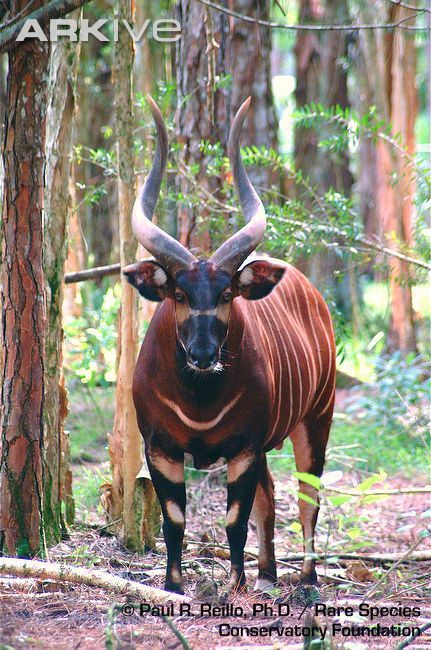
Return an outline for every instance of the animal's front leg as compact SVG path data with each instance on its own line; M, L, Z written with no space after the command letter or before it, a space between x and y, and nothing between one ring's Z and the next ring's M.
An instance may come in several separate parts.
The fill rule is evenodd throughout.
M248 522L256 490L260 467L261 456L252 451L247 450L228 462L227 478L228 482L227 487L228 493L227 504L226 531L230 549L231 563L231 569L228 587L228 591L232 591L245 584L244 563L244 549L247 537Z
M181 567L182 546L185 526L185 517L186 495L184 477L184 456L181 460L169 458L159 449L152 447L147 452L148 465L155 490L161 505L163 516L163 533L167 551L167 565L165 585L166 590L183 594L184 590Z

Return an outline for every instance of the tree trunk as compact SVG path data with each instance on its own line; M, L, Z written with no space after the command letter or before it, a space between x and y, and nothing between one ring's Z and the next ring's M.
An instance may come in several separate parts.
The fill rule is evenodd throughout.
M392 125L392 132L399 135L409 155L413 156L415 152L414 123L417 114L416 59L414 36L402 30L397 30L393 33L378 33L362 34L362 49L370 72L369 81L374 100L382 117ZM386 142L379 140L376 151L376 212L380 230L386 236L389 247L395 245L399 248L412 246L412 224L414 217L413 201L415 188L414 171L400 152ZM412 300L410 267L405 262L392 257L389 263L389 273L391 312L388 341L388 350L399 350L404 354L417 351ZM399 6L381 4L381 14L388 21L398 22L412 15L412 10ZM363 8L361 17L367 20L369 8ZM410 20L408 24L412 26L415 20ZM397 182L392 178L395 171Z
M112 108L113 104L110 61L104 53L106 43L101 42L95 38L90 38L81 51L80 66L82 73L78 75L78 93L79 101L77 107L76 128L79 135L79 143L94 150L107 148L107 142L102 132L102 127L113 125ZM84 148L83 153L84 160L75 168L76 181L87 189L82 190L77 189L78 204L83 201L85 193L98 188L103 188L95 202L84 202L79 214L86 245L84 249L86 266L103 266L117 260L118 250L113 253L117 215L112 207L117 201L115 183L113 177L106 177L99 165L89 161L90 156L88 151ZM91 84L87 82L91 77Z
M154 494L151 482L148 478L137 478L142 466L142 439L137 423L132 394L132 382L136 360L138 329L137 293L129 283L121 277L122 291L118 354L119 356L116 397L116 410L113 434L110 438L110 452L113 477L109 501L109 514L112 521L121 520L121 540L130 549L141 550L143 530L146 534L145 544L154 545L153 532L147 523L153 503ZM114 67L115 108L117 139L120 258L121 265L125 266L135 260L137 244L132 232L130 218L134 200L134 163L132 97L133 47L129 35L123 30L115 47ZM131 0L117 0L116 4L120 17L132 22Z
M252 95L252 104L244 126L242 140L246 145L276 146L276 119L272 99L270 63L271 35L267 28L229 18L221 12L211 10L191 0L177 0L177 17L182 25L182 38L178 41L176 58L178 103L177 118L177 134L180 147L180 166L183 170L198 165L199 171L195 178L201 193L209 192L216 195L220 188L222 179L213 176L209 177L207 171L209 156L201 151L201 141L219 142L225 152L232 118L241 104L248 96ZM184 203L178 209L178 237L183 244L192 248L195 253L209 250L212 244L209 228L209 219L214 208L207 207L195 209ZM242 0L237 8L241 13L266 19L269 14L269 4L263 0ZM271 173L264 169L250 171L251 180L259 187L267 188L272 180ZM178 190L186 197L193 189L191 182L182 176L178 182Z
M65 261L65 273L74 273L84 269L84 262L83 239L78 210L76 209L75 166L73 162L70 166L69 190L70 204L67 235L68 247L67 257ZM82 314L82 301L80 287L80 283L72 283L64 287L63 312L63 318L65 322L74 318L79 318Z
M178 0L177 5L177 18L182 26L182 37L177 43L177 91L178 99L177 122L177 134L180 147L180 167L183 171L193 165L199 165L199 172L195 178L199 187L212 193L216 193L220 185L219 179L213 177L209 178L206 171L208 158L200 147L201 141L219 142L226 147L230 117L229 108L229 91L226 87L215 89L215 78L226 75L226 47L229 30L227 16L220 12L213 12L192 0ZM182 244L191 248L195 254L210 250L211 242L208 219L210 215L208 210L199 210L199 214L184 202L178 209L178 237ZM193 190L190 183L183 175L178 177L178 189L185 198Z
M58 542L66 525L64 514L69 521L73 520L73 498L71 492L71 471L69 467L70 446L67 434L64 430L64 419L67 414L67 397L62 370L62 345L63 341L62 310L65 260L67 244L67 217L69 210L69 186L72 131L75 103L75 87L79 50L76 45L62 39L53 45L51 52L48 93L46 151L44 229L44 268L46 281L47 311L44 420L45 424L43 470L44 498L44 526L47 544Z
M3 362L2 367L2 395L0 483L0 552L21 557L32 556L45 550L41 533L43 514L42 456L43 442L44 375L45 356L44 339L46 329L45 294L42 254L43 173L46 120L47 81L49 58L49 43L27 40L9 54L9 66L4 156L5 184L3 211L2 297ZM13 16L26 8L28 0L20 0L13 5ZM34 10L45 3L40 0L33 5Z
M297 106L301 107L307 104L321 102L325 107L340 105L343 109L349 106L347 86L347 74L343 62L347 54L346 33L333 31L318 33L305 31L298 33L295 49L297 86L295 94ZM318 142L322 134L317 134L315 130L300 127L295 130L295 164L312 183L319 186L319 192L324 193L331 187L347 196L350 195L353 180L349 168L349 160L347 152L340 152L336 161L329 153L318 148ZM331 289L338 303L343 306L343 310L350 312L352 300L349 291L349 278L345 277L342 284L335 281L334 270L340 267L340 262L336 256L327 249L312 255L312 259L302 260L300 264L301 268L321 291ZM301 0L299 22L304 23L326 23L331 24L348 22L347 0L325 1L317 3L312 0Z
M273 102L271 70L271 30L265 27L244 22L238 19L232 19L229 39L227 67L232 76L232 85L230 103L230 113L232 118L246 98L251 95L252 101L243 129L242 141L246 146L270 147L275 148L277 144L277 120ZM235 8L239 13L264 20L270 20L270 3L265 0L240 0L235 3ZM262 167L249 170L249 177L258 189L266 189L277 180L269 168Z

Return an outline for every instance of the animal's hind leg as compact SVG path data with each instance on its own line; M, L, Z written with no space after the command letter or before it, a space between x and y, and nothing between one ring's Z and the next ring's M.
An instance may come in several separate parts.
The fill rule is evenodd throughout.
M274 526L275 514L274 491L274 484L273 479L267 465L266 454L262 457L260 473L253 506L253 512L256 521L259 547L258 564L258 579L255 586L256 590L263 591L274 586L277 579L276 574L276 567L274 547Z
M298 471L321 477L325 460L325 453L331 422L331 418L325 420L318 420L306 423L299 423L290 435L292 441L296 464ZM304 543L304 559L301 572L300 584L317 584L317 575L315 569L315 559L309 555L314 553L314 537L319 508L319 499L318 490L308 483L299 480L299 492L311 498L314 503L299 498L298 502L300 521L302 528Z

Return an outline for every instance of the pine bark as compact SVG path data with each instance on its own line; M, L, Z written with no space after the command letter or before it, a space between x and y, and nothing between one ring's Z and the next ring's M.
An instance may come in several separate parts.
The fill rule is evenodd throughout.
M44 267L46 283L47 313L44 416L45 424L43 468L44 502L44 526L47 544L60 541L62 531L66 529L66 520L73 521L72 475L69 465L70 447L68 436L64 429L64 420L67 414L67 396L62 369L62 352L63 336L62 313L65 261L67 246L67 229L70 206L69 183L71 164L72 129L75 105L75 87L79 50L74 43L62 39L53 45L51 50L48 93L46 152L44 230Z
M120 538L127 547L141 551L144 542L148 545L154 545L153 531L148 523L153 508L154 492L149 478L137 478L142 466L142 438L138 427L132 393L132 382L136 361L138 337L138 296L132 286L122 277L122 292L119 328L118 365L114 430L110 438L110 450L112 473L112 482L108 502L111 521L121 520ZM120 249L120 262L124 267L136 258L137 243L132 232L130 219L135 195L134 184L134 163L132 93L133 48L129 35L123 29L115 46L114 63L114 82L118 172L118 194ZM117 0L118 15L132 23L132 12L130 0ZM146 537L143 541L143 532Z
M44 341L46 326L45 293L42 252L43 171L46 125L47 83L49 59L49 44L28 40L9 53L9 66L4 155L5 186L3 208L2 286L1 290L3 346L2 351L2 394L0 482L0 552L27 558L43 550L43 538L41 532L43 517L43 494L42 471L44 387L45 356ZM13 5L13 15L25 8L28 0L20 0ZM41 7L44 3L40 0L33 7Z

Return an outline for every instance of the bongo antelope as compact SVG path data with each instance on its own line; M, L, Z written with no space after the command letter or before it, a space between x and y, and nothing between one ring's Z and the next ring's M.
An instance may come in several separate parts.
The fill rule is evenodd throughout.
M335 387L335 348L330 313L320 294L299 271L281 260L267 259L245 260L264 237L266 220L264 208L245 171L240 157L239 138L251 98L244 102L233 121L228 144L230 164L246 225L219 247L208 259L198 259L186 248L151 222L165 169L168 150L167 133L161 113L152 99L148 98L158 135L153 167L136 200L132 216L133 234L154 257L130 265L122 271L143 297L160 302L145 337L134 373L133 392L139 427L144 438L149 469L163 512L163 532L167 550L166 590L183 593L181 558L185 521L186 497L184 478L184 453L191 453L196 468L205 468L223 456L227 463L227 504L226 527L231 559L229 591L244 585L244 549L251 509L256 516L259 550L257 589L267 589L277 580L274 547L274 484L267 465L266 451L281 447L287 436L292 440L297 470L321 476L332 417ZM306 554L313 552L318 506L299 498L299 510ZM305 556L300 581L309 585L317 582L314 558ZM300 491L318 502L317 489L300 481Z

